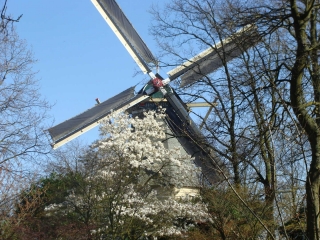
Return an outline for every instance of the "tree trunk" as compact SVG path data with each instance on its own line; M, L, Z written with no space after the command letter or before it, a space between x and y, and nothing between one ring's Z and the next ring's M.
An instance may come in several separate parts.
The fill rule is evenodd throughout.
M319 231L320 227L319 221L320 221L319 215L320 211L320 200L319 196L320 180L319 175L320 177L320 136L318 136L316 141L317 143L312 148L312 163L311 163L306 182L307 206L307 233L308 239L313 240L320 239Z
M296 58L292 71L290 95L292 108L300 124L307 134L312 151L312 159L308 173L306 183L307 205L307 235L309 240L318 240L320 236L319 233L319 198L320 176L320 136L319 121L320 83L318 61L318 57L314 58L315 50L316 52L317 41L314 39L316 30L316 26L313 22L312 11L312 3L306 4L305 12L300 12L296 2L292 0L291 5L292 16L294 21L293 24L295 32L295 38L297 43ZM308 99L310 101L306 96L304 85L304 79L307 70L309 70L313 89L313 101L308 103ZM310 23L310 38L308 39L307 32L307 27ZM308 110L308 106L314 106L314 113L310 112L310 107ZM310 58L312 66L310 69ZM311 40L311 47L310 44L309 39Z

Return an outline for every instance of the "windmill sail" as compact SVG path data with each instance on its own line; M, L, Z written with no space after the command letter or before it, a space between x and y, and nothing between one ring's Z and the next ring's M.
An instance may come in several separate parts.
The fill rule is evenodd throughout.
M47 130L49 133L53 141L52 145L54 149L60 146L73 139L96 126L108 115L113 111L123 111L141 101L149 97L148 96L139 94L136 96L134 96L134 87L132 87L111 98L82 113L53 127Z
M247 49L253 46L257 43L259 39L257 31L255 25L248 25L240 30L232 36L223 40L223 41L209 48L172 70L167 73L170 77L170 79L174 79L181 76L181 82L180 87L183 87L192 83L198 80L202 77L210 73L223 66L223 62L227 62L239 56Z
M131 55L143 72L149 74L153 80L169 81L181 76L183 86L192 83L204 75L209 73L222 66L222 60L227 61L238 56L246 49L258 42L256 26L252 25L245 27L229 38L223 40L221 44L218 44L204 51L168 73L169 78L164 80L159 76L154 75L151 71L149 65L151 63L155 64L157 62L151 52L130 23L118 5L115 0L91 0L95 6L124 46ZM96 126L109 114L113 111L124 111L136 104L146 99L155 92L164 88L150 85L151 92L143 91L134 97L134 88L130 88L110 99L72 118L49 129L48 131L53 141L52 148L56 148L73 139ZM181 123L188 126L190 136L195 139L202 136L199 130L190 117L181 99L171 91L165 97L172 107L173 111ZM239 39L246 39L245 45L240 49L237 44ZM221 54L225 54L224 58L221 58Z
M156 64L156 60L144 42L133 27L118 5L115 0L92 0L93 3L113 31L130 54L144 73L150 72L149 66L146 64L151 63Z

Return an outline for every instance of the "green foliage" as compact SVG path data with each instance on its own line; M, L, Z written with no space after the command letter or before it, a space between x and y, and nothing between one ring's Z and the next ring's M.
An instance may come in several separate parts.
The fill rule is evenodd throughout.
M297 240L301 240L306 239L306 209L305 207L301 207L299 211L299 212L296 213L295 216L285 223L283 227L282 225L279 230L280 234L283 236L287 235L288 236L292 239Z
M245 240L252 239L257 239L262 234L264 230L257 220L230 189L226 188L211 188L209 189L204 189L202 193L204 202L208 204L208 209L211 217L211 221L206 223L199 223L196 228L188 232L187 239L204 239L202 240L211 239L241 239ZM258 196L250 194L248 190L243 188L244 189L238 189L238 192L248 205L264 222L268 222L266 211L267 211L266 205L264 201L260 200Z
M82 175L77 172L71 172L66 174L51 173L48 177L40 179L39 181L31 185L29 189L21 193L19 200L16 205L16 209L15 214L12 219L16 219L20 223L13 222L12 228L13 228L15 232L14 236L18 239L32 239L36 238L45 239L56 239L62 236L72 236L80 231L83 233L88 233L88 226L86 226L79 220L77 215L73 213L63 214L65 213L50 214L46 208L52 204L62 204L66 201L66 197L70 194L70 191L76 191L84 180Z
M26 205L33 201L38 201L37 197L40 198L39 204L36 209L30 209L36 216L38 212L44 211L44 208L49 205L55 203L61 203L65 201L66 196L68 196L70 190L76 189L79 184L83 179L80 173L71 172L64 175L53 172L47 177L41 179L37 182L32 184L28 190L22 192L20 196L20 200L17 204L17 213L21 212L21 211L25 210ZM40 193L39 197L37 193Z

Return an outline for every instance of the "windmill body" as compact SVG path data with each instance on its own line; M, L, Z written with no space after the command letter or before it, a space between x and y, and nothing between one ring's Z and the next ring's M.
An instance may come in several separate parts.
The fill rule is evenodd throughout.
M155 99L158 99L157 104L166 105L166 108L168 132L179 137L167 143L168 147L178 145L188 154L193 156L197 165L201 167L204 173L210 182L214 182L216 178L211 154L203 147L205 142L204 138L196 125L190 117L186 105L169 85L170 82L180 77L182 81L180 85L185 86L194 82L222 66L224 61L228 61L238 56L257 41L257 34L255 26L249 25L239 30L236 34L209 48L169 72L168 77L164 79L159 74L155 74L150 70L158 63L151 52L135 30L118 5L115 0L91 0L107 23L140 68L142 72L149 75L151 79L147 85L138 94L134 94L134 86L84 112L68 120L53 127L48 130L53 141L52 145L55 149L101 123L102 120L112 112L134 111L151 108L155 106ZM239 49L239 41L243 43ZM159 99L165 100L162 103ZM197 143L202 141L202 145Z
M163 185L157 183L156 180L151 183L152 187L157 190L159 196L163 198L171 197L173 196L178 198L183 197L196 197L199 193L199 187L200 175L195 164L195 159L191 157L191 153L193 153L193 149L190 149L188 145L182 135L179 137L177 137L173 125L180 123L169 116L174 116L175 112L173 108L170 103L166 100L162 92L158 91L150 96L151 97L143 101L128 109L127 111L132 117L136 117L143 118L146 111L156 111L160 109L164 109L166 113L166 118L158 121L164 121L164 127L166 135L165 141L163 141L164 147L169 150L179 149L179 156L187 156L189 164L194 168L195 172L188 172L186 176L182 176L178 188L174 183L170 183L170 178L166 184L166 188L163 188ZM175 175L175 171L178 175L179 171L178 166L170 166L166 171L170 171L169 176ZM183 128L183 126L177 124L176 128ZM171 91L168 87L165 91ZM146 85L146 89L151 86ZM179 116L175 116L176 119Z

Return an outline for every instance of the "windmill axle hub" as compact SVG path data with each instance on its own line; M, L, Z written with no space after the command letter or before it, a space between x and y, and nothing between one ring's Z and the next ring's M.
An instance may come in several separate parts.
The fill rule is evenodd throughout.
M156 79L155 77L152 81L152 83L155 89L161 89L159 88L163 87L163 83L162 80L156 77Z

